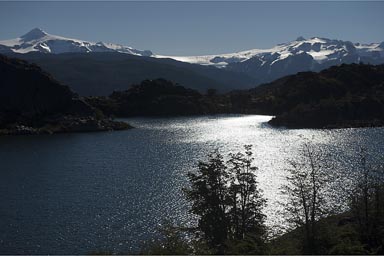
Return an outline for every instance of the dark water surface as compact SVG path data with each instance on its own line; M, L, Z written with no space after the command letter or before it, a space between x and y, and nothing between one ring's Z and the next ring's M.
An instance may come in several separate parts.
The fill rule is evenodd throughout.
M271 117L257 116L226 115L221 116L161 119L141 118L126 119L137 129L124 131L95 133L0 137L0 254L84 254L99 251L107 251L124 253L135 252L142 241L152 236L163 219L169 218L179 223L186 224L193 222L194 218L186 213L188 208L180 189L187 185L186 173L196 167L197 160L202 159L213 149L218 148L223 154L241 149L243 144L253 144L256 158L256 164L259 168L258 179L268 201L267 213L269 226L275 225L281 221L275 213L279 196L278 189L284 182L284 175L288 159L295 157L301 144L305 141L321 145L330 152L341 157L347 162L354 157L354 150L359 146L364 146L381 155L384 151L384 129L296 130L274 129L265 124Z

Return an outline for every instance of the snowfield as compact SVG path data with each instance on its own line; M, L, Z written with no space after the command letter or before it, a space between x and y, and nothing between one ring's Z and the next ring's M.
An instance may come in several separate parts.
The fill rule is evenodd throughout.
M141 56L152 56L152 52L147 50L138 50L133 48L116 44L97 42L97 43L75 39L67 38L49 34L39 28L35 28L26 34L18 38L4 41L0 41L0 44L10 48L11 51L18 53L38 52L58 54L72 52L118 52Z
M264 62L273 55L276 58L271 62L272 64L278 61L285 59L290 56L306 53L310 55L316 62L320 63L339 58L351 53L369 57L376 55L379 57L384 57L384 43L360 44L358 43L354 44L350 42L316 37L309 39L305 39L301 37L296 40L288 43L281 44L269 49L255 49L233 53L215 55L195 56L174 56L154 55L154 57L161 58L171 58L180 61L203 65L213 65L221 68L226 66L231 63L238 62L243 62L253 58L258 58Z
M200 56L169 56L158 54L154 54L148 50L140 50L130 47L117 44L98 42L92 42L58 36L49 34L39 28L35 28L26 34L18 38L9 40L0 41L0 52L7 52L11 51L17 53L39 52L56 54L72 52L116 52L129 54L139 56L144 56L158 58L170 58L175 60L194 64L214 66L220 68L224 68L231 64L242 63L250 60L254 60L258 63L256 66L270 65L270 66L295 56L311 56L314 64L321 64L330 61L335 61L344 62L346 58L353 57L354 61L358 60L362 57L366 57L376 59L384 58L384 42L380 43L362 44L345 41L316 37L308 39L300 37L293 41L281 44L269 49L254 49L232 53Z

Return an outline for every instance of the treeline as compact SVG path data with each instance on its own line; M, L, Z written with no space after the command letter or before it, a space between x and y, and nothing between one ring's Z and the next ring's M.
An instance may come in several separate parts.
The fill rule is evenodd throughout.
M101 110L107 115L113 115L122 117L139 116L160 116L193 115L230 113L243 114L263 114L276 116L270 121L271 125L293 128L328 128L378 126L384 125L384 65L377 66L361 64L338 65L317 73L313 72L303 72L282 78L268 84L262 85L250 90L240 90L218 95L214 89L210 89L204 94L163 79L147 80L133 86L126 91L114 92L108 97L91 97L87 99L88 103Z
M89 97L85 100L96 108L101 110L105 115L122 117L141 116L174 116L197 115L210 114L227 113L231 112L230 102L226 96L217 94L215 89L208 89L206 95L192 89L186 88L176 83L163 79L157 79L153 80L145 80L138 84L133 85L130 89L123 91L116 91L107 97Z
M304 72L282 78L268 84L262 85L250 90L240 90L218 95L215 89L209 89L203 93L163 79L145 80L124 91L117 91L108 96L81 98L66 86L62 85L38 67L21 60L13 59L0 55L0 92L0 133L28 133L105 130L129 128L122 123L115 122L105 117L160 116L198 115L231 113L240 114L264 114L276 116L269 123L273 125L294 128L326 128L380 126L384 126L384 65L346 64L329 68L318 73ZM79 120L77 116L82 116L84 120ZM64 114L66 119L62 120Z
M287 76L267 84L262 85L248 91L238 91L236 97L243 97L243 101L237 101L238 107L244 111L255 113L263 113L277 116L269 123L276 126L284 126L292 128L325 128L376 126L382 126L384 122L384 65L348 64L334 66L318 73L312 72L301 72L295 75Z
M281 189L284 220L282 224L288 232L280 236L271 237L265 222L266 217L263 213L266 201L257 181L258 168L253 164L252 146L246 145L243 152L229 154L227 162L217 150L211 153L206 161L200 161L197 170L189 173L190 187L185 189L184 193L191 206L190 210L197 218L197 224L193 227L179 227L169 224L164 226L161 237L145 245L141 252L145 254L384 254L384 169L383 162L373 164L368 159L368 154L362 149L353 171L344 171L320 148L308 144L304 144L298 157L290 162L290 167L287 171L286 183Z

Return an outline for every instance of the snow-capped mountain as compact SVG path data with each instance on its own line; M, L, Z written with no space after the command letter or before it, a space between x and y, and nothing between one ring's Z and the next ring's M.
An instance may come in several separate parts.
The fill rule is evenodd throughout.
M92 42L75 39L72 39L49 34L39 28L35 28L19 38L8 40L0 41L0 53L8 52L23 53L34 52L51 53L55 54L72 52L73 53L77 52L81 53L88 52L118 52L141 56L152 56L152 52L147 50L139 50L129 47L117 44L113 44L101 42L96 43Z
M380 64L384 63L384 42L380 43L362 44L324 38L315 37L308 39L300 37L291 42L281 44L269 49L255 49L234 53L217 55L176 57L174 56L155 56L165 58L166 57L185 62L203 65L209 65L233 71L247 74L255 79L255 84L266 83L281 77L304 71L319 71L334 65L339 65L343 63L357 63L361 62L373 64Z
M384 58L384 42L381 43L363 44L348 42L350 41L333 40L325 38L314 37L310 39L299 37L294 41L287 43L280 44L270 49L255 49L233 53L215 55L197 56L168 56L156 55L156 57L163 58L170 58L181 61L186 62L203 65L213 65L219 67L225 67L233 63L245 62L251 59L258 59L262 65L268 64L270 65L296 55L306 54L312 58L314 62L319 64L333 60L340 60L348 56L379 58Z
M300 37L293 41L281 44L269 49L255 49L233 53L201 56L172 56L158 55L154 54L150 51L144 51L121 45L100 42L96 43L76 39L72 39L49 34L40 29L36 28L26 34L18 38L10 40L0 41L0 53L26 53L31 52L52 53L56 54L63 53L115 52L138 56L155 57L157 61L169 64L168 58L182 62L207 66L217 67L234 75L237 76L246 74L248 78L253 79L251 86L255 86L259 84L269 82L281 77L304 71L320 71L331 66L346 63L357 63L361 62L373 64L380 64L384 63L384 42L380 43L363 44L346 41L315 37L308 39ZM233 84L233 89L237 88L238 84L231 80L225 81Z

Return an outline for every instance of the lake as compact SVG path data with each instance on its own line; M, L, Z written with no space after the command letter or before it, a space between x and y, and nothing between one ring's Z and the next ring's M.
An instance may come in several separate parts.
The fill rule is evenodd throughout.
M207 154L216 148L225 155L231 152L242 150L244 144L254 144L255 164L259 167L258 180L269 203L265 211L268 217L267 222L270 227L284 223L276 213L280 196L279 189L284 182L289 159L295 158L302 143L308 142L321 145L325 150L349 164L359 146L364 146L379 155L384 152L384 128L317 130L304 129L292 130L271 128L266 122L272 117L252 115L220 115L215 116L168 118L137 118L123 119L137 128L131 130L111 132L26 136L14 136L0 137L0 157L1 161L0 178L0 254L85 254L98 251L128 253L136 252L142 242L154 236L159 225L165 219L170 219L177 223L185 225L194 223L194 217L188 214L188 206L181 191L188 183L186 172L196 170L197 160L204 160Z

